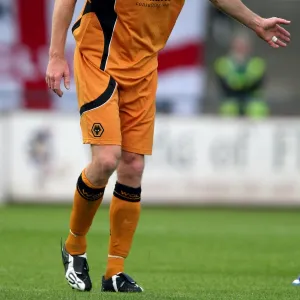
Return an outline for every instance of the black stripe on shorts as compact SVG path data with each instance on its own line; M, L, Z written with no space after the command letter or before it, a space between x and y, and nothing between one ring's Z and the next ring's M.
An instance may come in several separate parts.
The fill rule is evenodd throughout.
M83 12L82 15L79 20L76 21L72 28L72 32L74 32L74 30L75 30L80 26L82 17L86 14L92 12L92 5L88 0L86 4Z
M94 3L94 8L98 19L103 31L104 37L104 46L103 53L100 66L100 69L104 71L105 69L109 54L109 49L113 34L116 21L117 21L117 14L115 11L115 4L116 0L107 0L105 1L103 0L95 2Z
M112 96L115 90L116 86L116 82L111 76L110 79L108 86L104 92L99 97L92 101L81 106L80 111L80 115L81 115L90 110L95 109L105 104Z

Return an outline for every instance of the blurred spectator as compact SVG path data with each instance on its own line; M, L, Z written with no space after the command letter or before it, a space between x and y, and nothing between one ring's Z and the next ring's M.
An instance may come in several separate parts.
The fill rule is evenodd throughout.
M218 78L222 94L220 109L221 116L245 116L253 118L267 117L269 110L263 98L263 93L264 81L266 73L266 64L263 59L252 54L252 47L251 42L248 36L240 33L240 34L234 36L228 54L218 58L215 62L214 68L215 73Z

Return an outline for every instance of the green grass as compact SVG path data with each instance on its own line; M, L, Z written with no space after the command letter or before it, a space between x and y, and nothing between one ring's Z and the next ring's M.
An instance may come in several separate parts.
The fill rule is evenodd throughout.
M10 206L0 208L0 299L28 300L109 299L210 299L214 300L223 299L237 300L250 299L256 300L265 299L284 300L300 298L300 288L291 286L291 281L300 271L299 253L300 249L300 211L280 211L223 209L144 209L131 254L126 262L126 271L136 279L145 289L145 293L137 295L100 294L100 279L105 269L108 234L108 212L106 208L99 211L88 237L89 245L88 252L94 288L92 293L81 293L72 291L64 280L59 248L60 237L65 237L68 231L69 208L48 206Z

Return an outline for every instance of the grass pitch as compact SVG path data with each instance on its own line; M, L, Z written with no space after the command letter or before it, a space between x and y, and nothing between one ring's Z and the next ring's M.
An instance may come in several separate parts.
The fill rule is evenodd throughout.
M216 300L220 299L241 300L248 299L256 300L265 299L284 300L300 298L300 288L291 286L291 282L300 270L300 211L275 211L204 209L144 209L131 254L127 261L126 270L145 289L145 293L136 295L114 294L100 294L100 279L105 269L108 234L108 208L100 208L88 238L89 244L88 253L94 287L92 293L82 293L71 290L64 279L59 246L61 236L65 238L68 230L69 207L37 206L9 206L0 209L0 299L15 300L122 299L193 299Z

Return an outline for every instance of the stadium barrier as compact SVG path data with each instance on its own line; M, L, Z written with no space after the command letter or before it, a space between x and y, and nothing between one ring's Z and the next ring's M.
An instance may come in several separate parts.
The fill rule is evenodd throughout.
M4 194L5 194L4 189L5 183L4 184L5 177L4 162L5 152L4 154L5 149L5 145L4 128L4 116L0 116L0 204L4 202Z
M143 181L143 201L148 204L179 204L185 205L201 204L300 205L300 121L291 119L271 119L263 121L235 120L227 120L210 117L189 118L169 117L157 117L155 143L153 156L146 158L147 164ZM33 112L18 112L8 116L8 121L0 122L0 137L2 153L5 146L5 155L0 155L1 163L0 174L2 186L0 190L5 191L7 198L19 203L26 202L71 202L77 177L88 161L90 154L88 145L82 145L78 115L69 114ZM105 201L111 197L115 181L115 174L108 184ZM9 139L5 139L2 132L9 132Z

